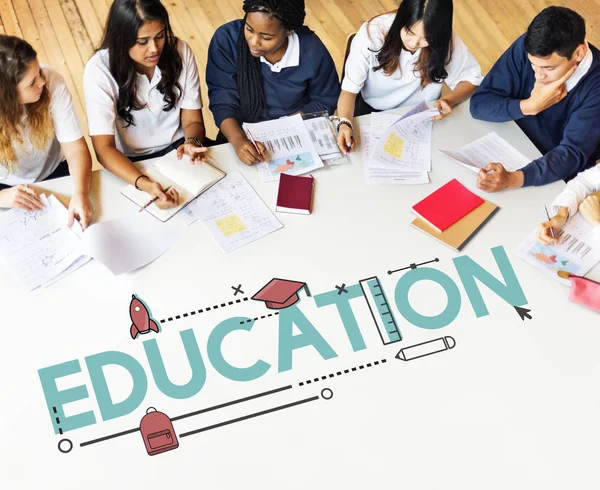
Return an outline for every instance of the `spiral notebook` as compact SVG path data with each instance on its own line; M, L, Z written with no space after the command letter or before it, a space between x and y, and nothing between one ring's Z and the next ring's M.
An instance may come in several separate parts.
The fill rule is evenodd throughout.
M226 176L226 173L210 163L201 163L191 164L188 157L184 156L181 160L177 160L177 152L174 150L158 160L142 172L164 188L171 186L179 193L179 205L169 209L160 209L154 203L147 207L147 211L161 221L165 222L169 219L188 203L203 193ZM151 200L152 196L145 192L137 189L132 185L128 185L122 190L122 194L141 207Z

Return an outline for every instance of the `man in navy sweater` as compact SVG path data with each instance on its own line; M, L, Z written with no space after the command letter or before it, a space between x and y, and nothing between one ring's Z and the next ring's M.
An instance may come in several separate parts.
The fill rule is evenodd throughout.
M570 180L579 172L593 165L600 157L600 52L586 41L585 22L581 16L568 8L548 7L536 16L527 30L498 60L471 99L470 107L472 116L477 119L498 122L514 120L544 156L531 162L519 171L508 172L501 163L491 163L478 174L478 187L488 192L534 185L542 185L563 179Z

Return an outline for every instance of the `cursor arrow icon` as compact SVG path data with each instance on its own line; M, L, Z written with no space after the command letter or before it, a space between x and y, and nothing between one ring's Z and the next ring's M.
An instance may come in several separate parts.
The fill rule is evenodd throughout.
M521 308L523 307L514 306L515 309L523 321L525 321L525 318L529 319L533 319L530 313L531 309Z

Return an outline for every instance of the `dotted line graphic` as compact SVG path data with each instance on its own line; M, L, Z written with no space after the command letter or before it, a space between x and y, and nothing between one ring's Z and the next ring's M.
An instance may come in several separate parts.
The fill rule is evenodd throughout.
M240 324L251 323L249 322L260 320L258 319L263 319L278 315L279 315L279 312L278 312L270 314L266 315L265 315L244 321L240 322Z
M248 301L248 297L244 297L243 299L239 299L225 303L215 305L207 307L202 309L194 310L188 313L185 313L164 319L160 320L160 323L170 322L176 320L190 316L192 316L220 308L222 308L243 302Z
M60 420L58 416L56 417L55 418L57 426L61 425L60 424ZM58 427L59 434L62 435L63 433L63 432L62 428ZM57 408L55 407L53 407L53 410L54 414L57 414Z
M335 373L331 373L328 375L324 375L320 377L317 377L311 380L307 380L299 383L299 386L310 385L308 384L314 383L345 374L347 374L375 366L387 363L387 359L383 359L380 361L376 361L362 365L339 371Z

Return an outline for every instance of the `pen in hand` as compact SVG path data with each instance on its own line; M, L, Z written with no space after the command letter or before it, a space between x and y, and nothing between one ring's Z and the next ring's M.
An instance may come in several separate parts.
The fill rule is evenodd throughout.
M159 198L159 196L156 196L150 200L139 209L139 212L142 212L144 210L153 203L157 201ZM168 186L163 192L166 194L171 188L173 186Z
M546 216L548 221L550 221L550 217L546 206L544 204L544 208L545 214ZM556 239L555 233L554 232L552 226L550 226L550 232L553 239Z
M250 140L257 152L263 160L264 161L265 161L265 157L263 153L259 148L250 131L248 130L247 129L247 133Z

